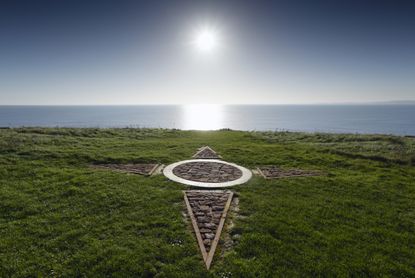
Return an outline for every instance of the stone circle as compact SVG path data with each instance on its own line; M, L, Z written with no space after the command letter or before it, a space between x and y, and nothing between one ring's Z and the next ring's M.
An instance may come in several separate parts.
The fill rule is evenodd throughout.
M186 160L171 164L165 167L163 171L164 175L171 180L187 185L202 187L213 188L233 186L247 182L252 176L251 171L241 166L221 160L213 159L193 159L191 160Z
M219 183L224 182L232 181L237 179L242 176L242 171L234 166L226 164L219 162L203 162L197 161L199 162L190 162L182 164L177 166L173 169L173 173L177 176L187 180L203 182Z

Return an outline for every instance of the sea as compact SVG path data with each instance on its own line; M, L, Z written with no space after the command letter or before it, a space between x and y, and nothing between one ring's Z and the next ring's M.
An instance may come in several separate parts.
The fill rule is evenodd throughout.
M251 131L293 131L339 133L389 134L415 136L415 105L395 104L380 105L142 105L120 106L0 106L0 127L81 127L104 128L171 128L187 130L208 130L227 129Z

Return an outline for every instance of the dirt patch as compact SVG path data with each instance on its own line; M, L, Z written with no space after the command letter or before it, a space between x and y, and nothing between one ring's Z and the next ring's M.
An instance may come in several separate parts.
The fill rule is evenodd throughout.
M312 170L292 169L283 169L276 166L270 165L266 166L261 166L257 168L258 172L264 177L267 179L279 178L296 177L303 177L318 176L323 174L319 171Z

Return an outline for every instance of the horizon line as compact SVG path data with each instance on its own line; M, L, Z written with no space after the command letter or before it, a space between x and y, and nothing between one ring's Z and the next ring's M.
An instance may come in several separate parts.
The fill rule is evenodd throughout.
M216 105L231 106L266 106L289 105L362 105L401 104L415 104L415 99L413 100L400 100L380 101L376 101L354 102L350 101L346 102L330 102L296 103L225 103L221 104L217 103L185 103L187 104L179 103L163 103L125 104L119 103L121 104L0 104L0 106L175 106L198 105L211 105L218 106Z

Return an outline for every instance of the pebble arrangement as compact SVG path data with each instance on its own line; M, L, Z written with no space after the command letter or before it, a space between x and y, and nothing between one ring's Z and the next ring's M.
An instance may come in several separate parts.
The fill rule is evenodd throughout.
M242 176L242 171L235 167L234 166L218 162L209 162L189 162L178 166L173 169L173 173L177 176L187 180L202 182L217 183L221 183L236 180Z
M302 177L317 176L322 174L318 171L307 170L295 169L282 169L278 167L273 165L268 165L270 166L262 166L257 168L258 172L264 177L268 179L276 178L295 177Z

